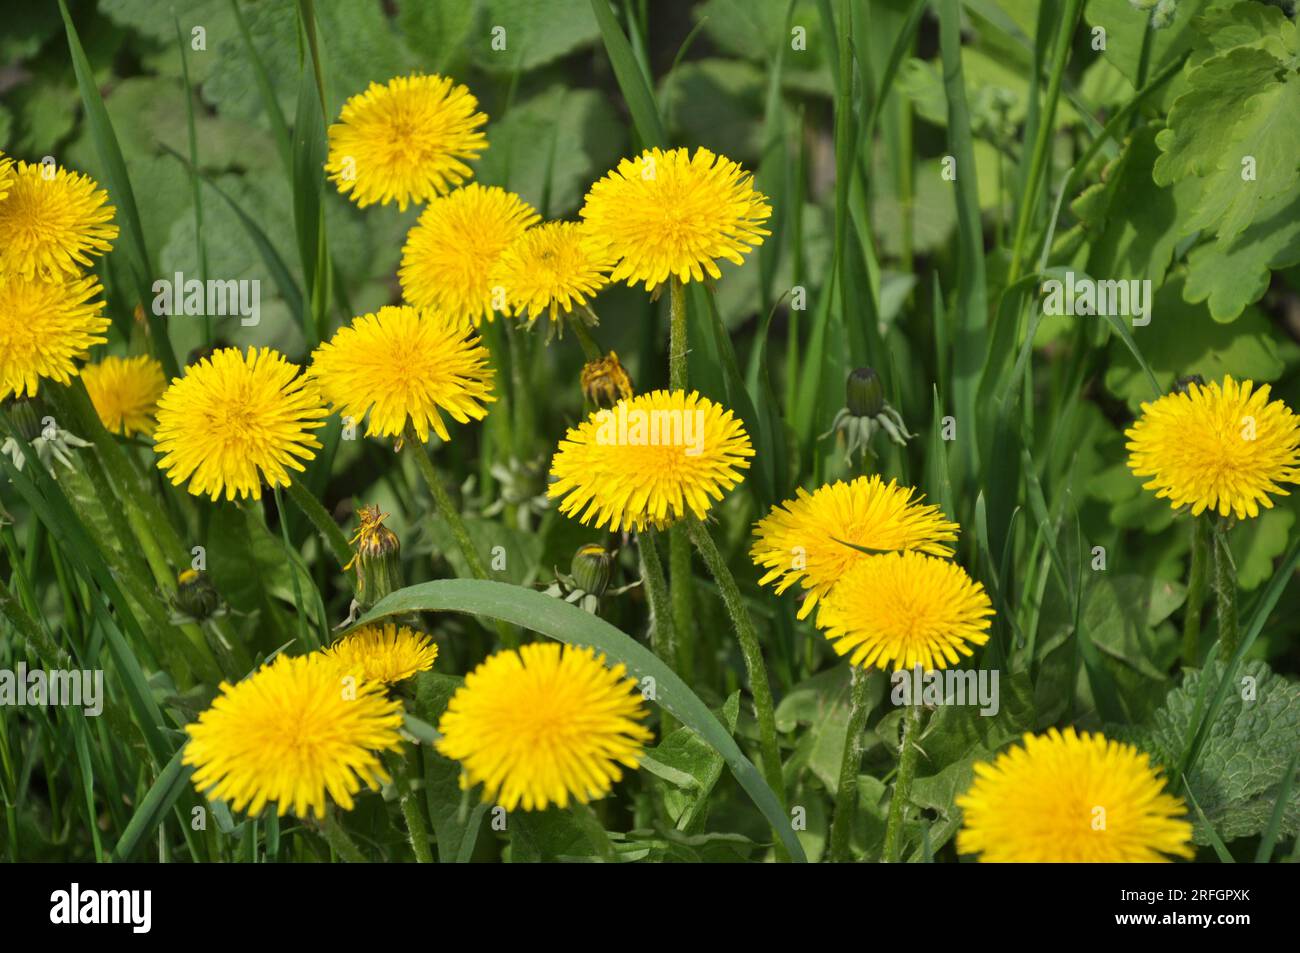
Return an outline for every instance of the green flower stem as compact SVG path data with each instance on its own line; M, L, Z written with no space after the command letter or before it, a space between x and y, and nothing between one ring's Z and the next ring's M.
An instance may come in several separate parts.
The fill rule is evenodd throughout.
M1214 559L1214 587L1216 595L1219 632L1219 660L1226 662L1235 654L1239 641L1239 631L1237 607L1237 587L1236 568L1227 538L1228 524L1226 519L1221 518L1215 526L1212 534Z
M463 519L448 495L423 444L419 439L412 426L408 423L404 439L404 451L415 459L417 467L433 498L439 512L447 522L458 546L465 558L474 577L485 580L490 578L487 568L473 543ZM504 645L515 648L520 642L517 630L505 622L497 621L494 626Z
M448 495L423 444L414 430L408 423L404 441L404 449L415 461L439 512L448 523L452 533L474 576L479 579L490 578L482 559L472 541L462 517Z
M334 852L343 860L350 863L367 863L366 857L338 820L336 811L332 806L327 809L326 817L320 828L321 833Z
M861 739L868 712L868 674L856 665L851 665L851 700L849 718L838 783L835 811L830 840L830 858L832 862L844 862L850 860L850 845L857 800L857 782L863 749Z
M695 518L687 518L686 525L690 538L699 550L718 586L735 629L747 669L759 731L760 745L764 774L769 785L784 805L785 791L774 717L774 708L768 675L757 633L734 578L706 527Z
M656 530L646 529L636 535L641 558L641 567L651 614L651 637L653 649L658 657L672 668L675 664L676 642L675 631L669 607L668 589L658 549Z
M433 857L429 841L428 829L419 797L415 792L411 783L411 777L414 771L412 758L399 755L390 755L385 759L388 763L388 769L398 793L400 806L407 828L408 838L417 863L433 863Z
M581 315L575 311L568 314L568 323L583 350L585 357L588 362L600 360L604 355ZM586 313L594 317L594 313L589 308L585 308Z
M670 604L669 593L660 556L656 530L646 529L637 534L638 547L641 559L641 568L651 615L651 637L653 652L671 668L676 669L677 642ZM665 711L661 711L660 732L662 737L666 737L676 726L675 720Z
M670 279L670 339L669 362L669 385L671 390L685 390L688 385L687 357L688 351L688 338L685 290L683 283L675 277Z
M323 643L309 624L304 598L298 573L291 568L290 573L295 604L299 638L308 652L320 649ZM292 542L289 536L288 524L281 494L278 487L273 487L273 494L279 519L282 541L286 552L294 552Z
M579 821L587 836L589 841L596 850L602 863L618 863L618 857L606 830L595 811L589 803L581 802L575 802L573 806L575 819Z
M288 495L316 529L341 567L346 565L352 560L352 551L346 535L317 498L297 477L292 477L287 487Z
M883 851L883 861L892 863L898 861L901 847L902 829L906 803L910 796L910 789L915 773L919 749L917 743L921 721L921 710L918 704L910 704L905 713L899 768L888 812Z
M670 530L669 547L669 567L674 627L677 637L678 671L689 682L693 673L694 655L694 617L690 543L686 530L679 526ZM685 390L688 385L687 357L688 351L687 315L684 284L675 277L669 280L670 306L670 334L669 367L670 390Z
M690 539L686 529L676 525L669 530L669 568L671 584L671 612L675 643L676 666L679 673L690 683L694 672L694 607L692 577L692 561Z
M1207 515L1192 518L1191 557L1186 598L1183 634L1182 663L1184 667L1196 667L1200 661L1201 616L1206 593L1210 559L1209 543L1212 530L1211 516Z

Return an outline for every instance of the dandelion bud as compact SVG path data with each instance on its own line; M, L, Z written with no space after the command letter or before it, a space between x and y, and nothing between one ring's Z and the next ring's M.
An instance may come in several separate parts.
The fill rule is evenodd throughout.
M41 421L44 414L44 408L38 397L14 399L9 406L9 419L14 428L26 441L31 442L41 435L42 428Z
M858 417L876 417L883 409L885 404L881 382L876 372L870 367L856 369L851 372L846 383L846 405L851 415Z
M404 585L400 561L400 541L392 531L382 525L388 514L381 513L378 506L361 506L358 512L360 527L351 541L355 548L354 556L345 569L355 568L357 575L356 600L367 608Z
M611 580L613 555L600 544L587 544L580 547L575 553L571 566L571 573L576 586L584 592L598 597L604 594Z
M177 609L193 619L202 621L215 613L220 603L220 596L205 574L192 569L187 569L178 575L178 587L174 602Z

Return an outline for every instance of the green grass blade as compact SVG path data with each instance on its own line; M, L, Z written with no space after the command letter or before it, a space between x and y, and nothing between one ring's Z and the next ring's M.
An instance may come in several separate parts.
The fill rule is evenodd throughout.
M591 0L592 8L617 81L643 145L647 148L655 146L667 147L668 138L650 86L638 62L628 39L617 21L608 0Z
M179 798L185 793L189 786L192 769L182 764L183 747L176 751L159 774L140 803L112 851L112 861L119 862L130 860L148 838L152 836Z
M694 731L723 757L735 777L778 835L792 858L802 862L806 858L777 797L706 704L669 668L647 648L603 620L569 604L536 591L494 581L454 579L429 582L409 587L383 598L357 624L404 612L463 612L512 623L568 644L589 646L605 654L610 660L624 663L633 677L654 679L656 703Z
M1255 856L1255 863L1268 863L1271 859L1280 831L1283 818L1294 784L1297 764L1300 760L1300 748L1293 753L1282 777L1277 798L1266 829L1262 837Z
M105 185L120 217L122 235L134 280L135 291L147 314L155 357L162 363L166 375L170 378L178 375L178 366L163 318L147 307L153 297L151 290L154 270L151 266L138 209L120 146L85 52L64 0L58 0L65 27L72 63L85 113L85 119L105 176Z

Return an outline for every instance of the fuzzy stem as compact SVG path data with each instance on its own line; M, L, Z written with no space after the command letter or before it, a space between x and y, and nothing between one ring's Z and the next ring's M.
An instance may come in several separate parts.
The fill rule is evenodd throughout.
M1201 616L1206 593L1208 566L1210 562L1209 541L1212 528L1210 516L1203 515L1192 519L1192 532L1191 555L1186 598L1183 634L1182 663L1185 668L1199 665L1200 653Z
M677 639L670 606L669 593L659 552L656 530L647 529L636 534L641 560L642 573L651 615L651 635L652 647L656 655L671 668L676 668ZM676 726L676 721L664 709L661 713L660 732L662 737L667 737Z
M606 830L595 811L589 803L581 802L574 802L574 815L587 835L589 841L597 851L601 862L606 863L618 863L618 857Z
M347 565L352 557L352 551L346 535L321 503L299 479L292 477L287 487L289 497L314 526L341 567Z
M637 533L637 540L641 558L642 574L645 583L652 621L651 634L652 646L657 656L671 667L675 666L676 641L674 625L669 608L669 593L658 548L656 533L652 528Z
M413 457L439 512L447 522L458 546L465 558L473 575L479 579L488 579L489 575L480 555L473 544L464 521L448 495L422 443L412 427L408 424L404 440L404 450Z
M831 832L830 856L831 862L844 862L850 860L850 846L854 816L856 812L858 772L861 764L862 750L861 739L868 712L868 674L857 666L851 665L851 698L849 718L838 784L834 819Z
M893 794L890 803L884 840L883 861L891 863L899 861L904 813L916 767L918 748L916 743L921 720L921 710L918 704L910 704L905 714L899 767Z
M396 756L388 758L390 773L398 790L400 806L407 829L408 839L417 863L432 863L433 859L427 827L419 798L413 789L411 782L413 767L411 758Z
M595 361L602 358L603 354L581 315L575 311L568 314L568 323L582 348L587 362ZM593 314L589 308L585 309L588 314Z
M334 852L343 860L350 863L367 863L366 858L355 842L341 825L332 806L327 812L326 817L319 830Z
M1227 521L1222 519L1214 526L1213 537L1214 565L1214 587L1216 595L1219 636L1219 658L1226 663L1235 654L1239 640L1236 570L1227 537Z
M784 805L786 799L775 724L773 700L767 671L757 633L733 575L705 526L697 520L688 517L686 525L691 539L699 550L717 584L736 632L748 674L759 731L761 758L767 782Z
M685 390L688 385L687 357L688 351L688 337L685 292L684 285L676 278L671 278L670 283L670 339L669 362L669 385L671 390Z

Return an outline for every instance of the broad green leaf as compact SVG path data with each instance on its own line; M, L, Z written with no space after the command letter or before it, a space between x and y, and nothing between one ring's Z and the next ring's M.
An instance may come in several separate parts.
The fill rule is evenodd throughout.
M1227 374L1260 382L1276 381L1285 370L1281 351L1268 318L1251 307L1230 325L1213 321L1205 306L1188 304L1184 299L1186 275L1176 274L1154 294L1150 325L1134 328L1132 334L1155 377L1160 393L1170 392L1178 378L1198 373L1206 380L1221 380ZM1152 385L1123 341L1113 337L1110 344L1110 364L1105 373L1105 386L1136 412L1142 402L1153 400Z
M720 754L689 728L681 727L654 747L646 750L642 767L669 783L664 792L665 808L679 831L696 831L707 813L710 795L723 771L724 762ZM728 731L734 734L739 711L739 691L729 697L719 714Z
M1190 252L1188 258L1189 273L1184 294L1189 303L1208 302L1210 313L1216 321L1232 321L1248 306L1261 298L1269 285L1272 271L1300 264L1300 194L1281 194L1263 206L1253 224L1231 240L1217 239L1199 245Z
M1262 660L1251 660L1242 665L1208 731L1199 757L1186 778L1191 791L1209 823L1225 841L1260 834L1269 823L1283 778L1300 738L1300 687L1275 673ZM1172 691L1149 725L1131 733L1131 739L1173 772L1192 722L1202 679L1208 678L1213 685L1223 676L1223 665L1215 659L1205 671L1189 671L1183 685ZM1283 811L1278 827L1284 836L1294 836L1300 829L1300 790L1293 788L1289 802ZM1194 835L1197 843L1209 844L1208 830L1198 822Z
M598 38L598 28L589 3L584 0L484 0L477 28L470 31L467 41L474 62L485 69L506 72L533 69L590 44Z

